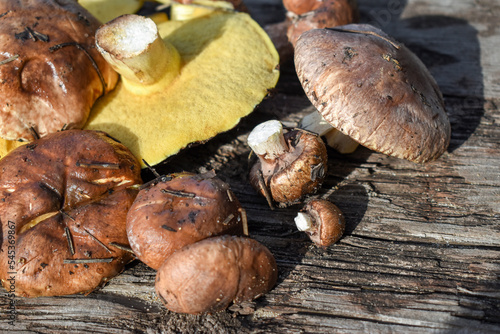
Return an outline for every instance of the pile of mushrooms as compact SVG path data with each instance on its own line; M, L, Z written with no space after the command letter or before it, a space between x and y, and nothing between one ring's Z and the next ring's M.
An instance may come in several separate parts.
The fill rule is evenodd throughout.
M214 312L225 308L231 303L256 298L273 287L277 279L276 261L267 248L248 237L245 211L227 185L212 174L196 175L186 173L163 176L141 186L139 159L157 163L193 142L201 142L233 127L259 103L276 83L279 75L277 52L264 31L246 14L235 12L234 7L244 8L241 3L219 6L201 5L179 4L171 13L179 19L156 25L152 20L136 15L124 15L101 27L99 21L75 2L32 0L2 4L4 47L10 51L0 65L3 81L0 94L7 102L3 108L0 132L3 136L0 183L2 234L0 265L0 278L3 286L10 286L9 273L16 272L15 294L28 297L89 293L122 271L134 255L163 274L173 274L170 269L160 269L167 258L174 264L181 249L194 264L198 255L200 262L190 271L177 272L180 281L157 283L158 294L176 311L189 313ZM177 307L173 306L172 296L194 301L198 295L181 294L175 285L210 275L226 290L207 289L199 302ZM107 1L112 14L118 10L117 2ZM117 83L119 72L121 79L109 99L104 97ZM26 140L30 144L20 146L12 140ZM206 244L211 250L194 256ZM220 267L218 261L225 258L230 262ZM200 246L185 248L206 239ZM126 5L136 5L142 1L129 1ZM126 12L137 9L122 6ZM86 130L71 130L85 125ZM92 7L91 1L84 1L88 8Z
M268 36L260 26L247 14L228 9L207 6L205 14L155 24L151 19L136 15L121 16L102 26L96 31L96 46L102 57L92 47L92 52L97 53L99 60L105 64L117 79L112 67L120 74L120 81L111 93L99 99L93 108L84 128L105 131L128 147L140 161L145 160L154 165L193 143L205 142L220 133L232 129L242 118L252 112L255 108L276 84L279 76L279 56ZM4 155L18 144L4 140L0 142L0 156ZM63 118L52 132L69 127L73 124ZM32 127L42 136L47 133L38 130L42 125L26 125L27 131ZM15 67L16 62L3 65L0 69ZM78 49L81 58L85 53L79 49L66 47L60 50ZM73 127L82 127L85 119L78 124ZM68 68L81 67L71 63ZM88 43L94 44L94 39L90 37ZM186 7L198 5L179 4ZM83 74L73 78L85 78ZM85 36L93 36L91 31ZM75 109L66 106L65 110Z
M101 26L98 20L74 2L31 0L23 2L5 2L0 5L1 34L5 59L0 60L0 95L5 99L0 120L0 171L0 218L3 238L0 255L0 280L6 288L10 272L16 272L16 294L28 297L89 293L119 273L134 256L157 271L155 292L170 311L194 314L220 311L235 303L257 298L271 289L277 282L277 263L268 248L248 236L246 212L228 185L212 173L159 175L143 185L139 172L148 162L154 165L193 143L202 142L234 127L242 117L246 117L277 83L279 56L269 37L247 13L241 1L180 0L171 4L172 19L157 24L147 17L125 14ZM295 69L307 96L318 111L301 120L299 128L285 129L276 119L258 125L248 136L248 144L257 157L250 171L250 183L268 202L270 207L304 205L294 220L299 230L305 232L315 244L325 248L339 241L345 229L345 219L340 209L328 200L313 197L327 176L328 150L323 140L343 153L353 152L359 143L376 151L418 163L432 161L444 153L450 141L450 127L440 89L421 61L407 48L374 26L353 24L358 18L356 2L347 0L311 1L303 2L284 1L289 16L285 24L288 44L293 46ZM106 14L133 13L143 1L132 0L125 2L108 1ZM15 140L31 141L22 147ZM85 5L92 9L93 1L84 0ZM35 17L25 14L34 11L41 14Z

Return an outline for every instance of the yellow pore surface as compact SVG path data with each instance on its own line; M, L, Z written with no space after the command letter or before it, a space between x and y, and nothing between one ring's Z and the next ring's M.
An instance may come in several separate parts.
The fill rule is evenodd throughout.
M158 92L148 95L136 95L120 82L113 92L101 98L94 107L88 122L85 128L105 131L128 147L139 160L144 159L150 164L155 165L193 142L202 142L234 127L242 117L248 115L276 84L279 76L278 65L279 57L271 41L257 23L245 13L218 13L204 17L186 21L167 21L158 26L161 37L175 46L182 58L182 65L180 73L169 86Z
M120 82L112 92L100 98L94 106L85 128L105 131L129 148L139 160L145 159L149 164L154 165L177 153L191 143L205 141L236 126L241 118L251 113L254 109L276 84L279 76L278 64L279 56L268 36L254 20L244 13L216 13L211 15L186 21L167 21L158 25L160 36L175 46L182 58L181 72L171 84L160 91L149 95L137 95L130 91ZM0 139L0 157L24 143L4 140Z

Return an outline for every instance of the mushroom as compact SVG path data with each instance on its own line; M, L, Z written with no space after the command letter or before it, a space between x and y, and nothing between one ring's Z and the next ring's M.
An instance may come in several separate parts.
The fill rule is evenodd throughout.
M80 128L84 126L92 106L99 97L114 88L119 76L104 60L94 46L94 33L101 23L74 1L36 0L27 1L1 1L0 6L1 19L0 32L0 46L3 51L0 68L0 76L2 80L0 87L0 97L3 101L0 116L0 136L7 140L31 141L35 138L34 131L41 137L63 129ZM17 146L14 144L5 144L5 146Z
M153 166L192 143L206 141L219 133L233 128L241 118L249 114L276 83L279 77L277 52L265 32L245 13L214 11L212 14L186 21L168 21L156 26L148 19L134 15L122 16L102 26L96 34L98 48L121 75L121 81L113 92L101 99L94 108L86 128L103 130L125 143L140 160L146 160Z
M132 254L125 250L128 246L126 230L126 214L138 192L133 188L141 183L140 165L128 149L104 133L84 130L67 130L50 135L14 150L0 160L0 219L2 226L2 240L0 254L0 278L4 287L8 288L11 275L15 272L15 293L19 296L29 297L65 295L79 293L89 293L123 270L125 264L132 260Z
M339 208L328 200L322 199L313 199L306 204L302 211L297 214L295 221L298 230L305 232L314 243L319 246L326 247L336 243L342 236L345 230L345 220L343 215Z
M293 53L294 46L298 37L304 32L308 30L331 27L359 22L359 14L356 0L283 0L283 5L287 11L285 20L277 23L266 25L265 28L278 51L282 62L288 59Z
M127 215L127 234L132 249L137 257L143 262L152 268L157 270L168 256L185 246L206 238L223 234L243 235L246 215L238 200L227 184L210 172L203 174L182 173L166 176L164 181L160 181L151 186L141 189Z
M283 0L284 7L289 10L289 14L292 18L292 23L286 33L291 44L295 46L296 42L300 35L306 31L313 29L326 28L355 23L359 21L359 14L356 0L325 0L321 1L315 0L302 1L292 0Z
M295 67L305 92L311 102L321 114L323 118L335 128L362 145L385 154L421 163L437 159L448 147L450 139L450 126L441 93L437 84L422 62L412 52L380 30L370 25L358 24L325 29L317 29L306 32L298 39L295 49Z
M236 304L258 298L272 289L276 283L278 274L276 262L272 254L265 246L254 240L249 238L230 236L221 236L203 240L185 247L168 257L157 272L155 287L157 293L167 309L174 312L191 314L212 313L223 310L232 303Z
M254 128L248 137L248 144L259 159L250 169L250 182L257 191L266 197L271 207L273 200L283 205L290 205L297 202L306 195L318 190L326 176L327 162L328 157L324 143L317 135L297 128L283 134L283 128L281 123L275 120L271 120L261 124Z

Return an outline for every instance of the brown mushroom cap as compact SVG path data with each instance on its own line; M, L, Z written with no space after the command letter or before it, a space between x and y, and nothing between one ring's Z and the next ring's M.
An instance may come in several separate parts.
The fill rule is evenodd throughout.
M141 183L140 174L140 165L127 148L100 132L81 130L69 130L49 135L28 145L19 147L0 160L0 220L2 224L2 241L0 253L0 278L5 288L10 291L9 273L15 272L15 293L20 296L30 297L62 295L90 292L110 278L118 274L131 259L131 254L115 247L111 243L127 246L126 223L126 214L137 193L131 186Z
M225 309L231 302L238 303L256 298L271 290L276 283L278 274L276 262L273 256L267 248L253 239L231 236L221 236L203 240L185 247L178 251L168 258L158 271L155 284L156 292L168 309L174 312L194 314L215 312Z
M450 125L440 90L435 81L422 62L412 52L380 30L369 25L354 24L335 28L311 30L303 34L297 42L295 50L295 63L298 76L309 99L327 121L334 127L366 147L389 155L419 163L437 159L448 147L450 139Z
M129 241L134 252L139 259L152 268L157 270L165 260L169 256L177 250L185 246L206 238L223 234L243 235L242 210L240 203L227 184L211 173L199 174L183 173L179 175L174 175L172 180L158 183L140 191L127 216L127 230Z
M283 5L286 9L286 10L298 15L304 14L313 10L314 10L322 5L323 1L321 0L283 0Z
M2 50L2 60L13 59L0 66L0 77L2 81L0 88L0 97L3 102L0 115L0 136L9 140L30 140L34 139L30 130L32 126L40 136L63 129L80 128L85 124L92 106L97 98L114 87L118 79L116 72L108 65L95 48L95 31L101 23L74 1L37 0L19 1L0 1L1 24L0 29L0 46Z

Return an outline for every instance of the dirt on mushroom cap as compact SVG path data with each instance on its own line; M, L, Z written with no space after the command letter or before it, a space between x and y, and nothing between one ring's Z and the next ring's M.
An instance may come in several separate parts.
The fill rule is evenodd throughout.
M255 107L268 93L268 89L274 87L279 77L277 52L265 32L245 13L217 13L208 16L186 21L169 21L159 25L160 35L174 45L181 55L183 63L180 74L165 91L155 93L149 96L139 96L125 90L123 85L119 83L113 92L99 101L94 108L86 128L106 131L126 145L140 159L144 159L153 165L194 142L202 142L234 127L240 119L253 111Z
M337 129L370 149L418 163L436 159L447 149L450 139L450 124L446 113L442 96L435 81L421 61L403 45L398 43L378 29L367 25L349 25L330 29L319 29L306 32L298 39L295 56L296 69L308 97L325 119Z

